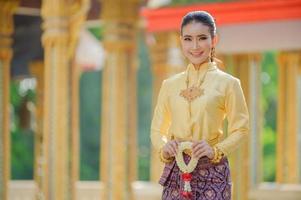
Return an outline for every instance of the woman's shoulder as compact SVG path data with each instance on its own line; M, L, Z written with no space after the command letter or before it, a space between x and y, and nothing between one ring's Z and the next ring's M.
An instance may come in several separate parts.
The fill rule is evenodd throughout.
M225 82L228 83L240 82L239 78L238 78L233 75L231 75L231 74L220 69L217 69L216 72L217 75L220 80Z
M178 83L184 79L185 79L186 75L185 77L185 71L178 73L171 76L167 78L163 81L163 83L169 85L173 85Z

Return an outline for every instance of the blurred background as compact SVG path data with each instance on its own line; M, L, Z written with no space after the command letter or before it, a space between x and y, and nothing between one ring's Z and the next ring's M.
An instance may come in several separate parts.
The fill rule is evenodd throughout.
M162 171L162 165L150 143L150 126L153 110L162 80L185 69L187 62L182 55L179 40L179 29L182 16L193 10L206 10L215 17L218 28L219 42L217 48L217 58L223 62L221 69L241 79L242 85L250 111L251 130L248 142L230 156L232 172L234 200L301 199L301 36L301 0L295 0L127 0L0 0L0 178L0 199L112 199L116 200L131 199L141 200L160 199L161 188L157 183ZM225 133L227 125L225 120Z

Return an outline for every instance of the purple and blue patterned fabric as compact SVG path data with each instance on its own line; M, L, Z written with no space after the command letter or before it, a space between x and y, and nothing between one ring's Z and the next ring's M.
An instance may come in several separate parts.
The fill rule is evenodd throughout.
M192 196L189 200L231 200L231 180L230 175L229 164L227 158L223 158L219 163L215 164L211 163L207 157L202 157L204 158L199 159L197 166L192 173L191 187L192 191ZM186 200L186 198L182 197L181 192L183 188L183 182L181 176L182 173L178 167L175 161L166 164L162 175L159 182L163 187L162 200ZM185 163L189 162L190 158L188 155L184 154Z

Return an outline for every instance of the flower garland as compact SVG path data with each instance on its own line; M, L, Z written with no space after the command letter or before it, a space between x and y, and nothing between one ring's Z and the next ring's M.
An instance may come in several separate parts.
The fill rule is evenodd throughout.
M191 191L190 180L191 182L192 177L191 172L196 168L198 161L198 159L197 159L192 156L191 157L190 161L187 166L186 164L183 157L183 151L186 149L192 149L192 143L190 142L181 142L178 147L178 149L176 157L176 162L179 168L183 173L182 174L182 178L184 182L184 190L180 193L186 198L190 198L192 194Z

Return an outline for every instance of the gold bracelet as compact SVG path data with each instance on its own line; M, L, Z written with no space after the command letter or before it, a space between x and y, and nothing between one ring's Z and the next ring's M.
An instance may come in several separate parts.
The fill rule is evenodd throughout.
M224 156L224 154L218 147L214 146L213 148L214 152L214 158L212 159L211 160L212 163L219 163Z
M164 163L169 163L173 161L174 159L173 158L169 158L169 159L164 158L162 149L160 149L159 152L159 156L160 160Z

